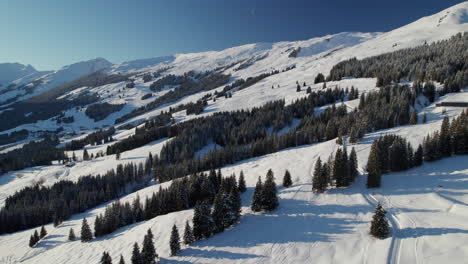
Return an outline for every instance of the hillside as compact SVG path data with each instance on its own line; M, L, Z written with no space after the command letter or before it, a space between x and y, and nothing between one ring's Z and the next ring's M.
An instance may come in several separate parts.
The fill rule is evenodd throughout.
M468 228L468 174L467 157L468 127L463 118L466 107L436 106L442 102L468 102L467 51L462 49L468 45L468 2L464 2L391 31L371 33L346 32L297 41L248 44L223 50L173 55L113 64L102 58L72 64L51 72L36 72L32 66L7 65L11 73L0 67L0 83L15 83L10 88L0 87L0 131L0 215L0 263L99 263L105 250L117 264L121 254L129 264L134 242L141 243L148 229L154 234L153 241L161 263L405 263L463 263L468 257ZM172 225L176 225L182 237L186 222L193 223L195 203L208 202L210 206L222 195L232 174L238 180L241 172L245 174L246 190L241 196L241 219L222 232L187 245L174 257L169 245ZM401 171L380 171L383 180L378 188L367 188L368 180L375 171L368 166L374 142L390 134L404 138L403 148L410 153L409 166ZM126 219L111 227L109 232L84 243L79 240L83 218L87 220L94 234L95 221L113 202L130 203L128 211L142 213L131 221ZM251 207L257 180L264 177L271 168L278 191L279 207L272 211L254 212ZM338 166L333 159L343 148L356 150L358 176L347 186L338 186L338 179L331 178ZM391 235L381 240L369 235L370 224L378 202L386 209ZM319 157L322 162L330 161L326 191L313 190L315 166ZM29 245L31 235L43 224L49 233L34 246ZM292 186L283 188L282 183L286 169L292 174ZM157 212L150 211L154 196L161 199ZM390 150L379 149L380 159L389 160ZM208 175L217 170L223 174L215 182ZM70 242L68 236L71 227L79 238ZM421 145L421 166L414 160ZM393 140L388 149L399 147ZM344 69L348 65L357 65L357 69ZM351 77L342 72L359 72Z

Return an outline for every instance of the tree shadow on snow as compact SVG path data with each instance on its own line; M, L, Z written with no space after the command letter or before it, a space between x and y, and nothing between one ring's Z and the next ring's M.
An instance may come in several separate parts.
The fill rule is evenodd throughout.
M178 255L182 257L186 256L195 257L209 258L230 259L241 259L256 258L263 257L265 256L251 254L239 253L225 251L221 250L211 249L206 250L197 248L188 248L184 250Z
M347 206L339 205L315 205L301 200L281 199L279 208L275 211L256 214L247 214L242 217L240 224L220 234L214 236L208 240L198 241L193 245L199 247L207 247L211 246L222 247L239 247L246 248L269 243L282 244L301 242L333 242L340 234L353 232L355 226L364 222L349 218L336 216L336 214L347 214L368 213L370 208L368 205L351 205ZM192 255L190 254L184 253L184 255Z
M468 230L453 228L427 228L418 227L414 228L406 228L399 230L396 232L395 236L403 239L406 238L415 238L425 236L437 236L451 234L468 234Z

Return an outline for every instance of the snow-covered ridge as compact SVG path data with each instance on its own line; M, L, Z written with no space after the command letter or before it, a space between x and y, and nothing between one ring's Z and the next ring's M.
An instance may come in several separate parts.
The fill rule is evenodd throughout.
M32 66L30 65L25 65L18 63L0 63L0 83L1 85L5 85L15 80L34 73L38 71Z
M0 104L11 98L15 98L15 101L24 100L47 91L52 88L56 87L79 78L83 76L111 66L113 64L102 58L98 58L80 62L65 66L58 70L50 72L39 72L35 71L23 76L20 76L15 80L11 82L21 89L15 89L3 94L0 98ZM32 92L27 92L27 88L32 89Z

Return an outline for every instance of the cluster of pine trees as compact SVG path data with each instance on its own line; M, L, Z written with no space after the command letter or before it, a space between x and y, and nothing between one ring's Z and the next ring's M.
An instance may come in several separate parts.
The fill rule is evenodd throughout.
M424 45L412 48L403 49L380 55L359 60L355 58L338 63L330 70L329 80L339 80L344 77L354 77L358 78L363 77L377 77L377 87L385 86L393 82L400 82L401 79L423 82L428 81L436 81L444 84L444 93L451 92L456 92L468 85L468 78L466 77L468 73L467 63L468 59L466 49L468 33L459 33L449 39L436 42L429 45Z
M329 186L342 187L350 186L358 175L358 164L356 152L353 146L350 154L348 156L346 148L339 148L336 152L334 158L331 154L327 162L323 163L320 158L316 161L314 169L312 189L316 192L324 192Z
M143 164L136 165L131 163L125 165L119 164L116 170L112 169L101 175L93 176L82 176L77 182L65 181L60 181L49 187L37 185L25 188L8 197L5 201L5 206L0 211L0 234L22 230L52 222L56 225L69 218L72 214L81 212L115 198L127 192L127 186L132 185L136 187L141 185L145 182L145 178L150 172L145 170Z
M278 201L276 184L275 183L273 170L269 169L266 175L265 183L262 183L261 178L259 177L254 190L251 207L252 211L256 212L263 211L271 211L275 209L279 206L279 201ZM289 183L286 184L289 185Z
M99 145L105 143L112 142L113 140L112 136L115 132L115 128L111 126L111 128L104 130L99 130L92 133L86 136L85 138L77 140L73 140L69 143L65 145L65 150L72 151L84 148L87 144L94 145Z
M142 245L141 250L137 242L134 243L132 253L131 260L131 264L154 264L159 263L159 257L156 251L153 240L154 236L151 231L151 229L148 229L147 233L144 237ZM99 264L112 264L112 258L108 252L104 251ZM121 255L118 264L125 264L125 261L123 255Z
M36 229L33 234L34 235L31 235L29 242L29 247L33 247L42 239L47 235L47 232L44 226L41 226L40 235Z
M247 137L246 140L250 142L254 139L266 136L266 130L273 125L274 131L278 131L285 126L291 124L293 118L301 118L307 115L313 115L313 107L320 106L333 103L344 98L346 94L345 90L339 89L326 89L328 90L311 93L307 99L300 99L292 106L285 107L283 101L273 102L264 106L248 111L244 110L240 111L217 113L212 117L206 117L172 125L172 113L181 109L171 109L167 112L162 113L152 120L146 121L144 126L140 128L136 128L135 134L108 147L107 151L107 155L114 154L118 151L122 152L136 148L155 140L157 140L167 137L177 137L182 134L186 135L194 133L189 131L198 132L193 141L200 141L198 137L212 138L219 139L217 143L223 146L227 144L243 144L245 140L237 142L236 137ZM209 135L205 136L200 130L192 131L202 125L216 128L216 135ZM220 125L215 126L216 122L224 124L230 128L235 128L236 134L229 132L233 129L224 128ZM262 127L256 128L251 126L252 123L257 123L262 125ZM200 146L193 150L187 149L192 156ZM224 137L229 137L229 142L225 142Z
M10 151L6 153L0 154L0 174L6 172L15 170L19 170L30 167L47 165L51 165L53 160L67 160L68 158L63 151L54 147L59 144L58 138L54 137L47 137L40 141L33 141L24 145L20 148Z
M459 155L468 154L468 110L464 110L458 117L453 119L451 123L447 116L443 121L440 130L433 133L425 138L423 144L418 146L418 148L414 151L413 147L402 137L394 135L386 135L374 141L372 145L367 164L368 178L367 184L369 188L380 187L381 177L383 173L406 170L413 167L422 165L423 161L432 161L447 157L454 155Z
M195 216L200 208L204 206L208 207L210 212L209 215L213 221L209 224L211 233L221 232L226 228L238 221L240 216L240 192L246 190L243 172L240 175L238 184L235 175L223 178L220 171L211 170L208 174L202 173L193 175L176 180L167 188L161 188L143 203L138 196L134 199L132 203L128 202L124 203L118 201L108 206L103 214L96 216L94 227L94 232L96 238L111 233L121 227L145 220L151 219L157 216L188 209L195 206ZM197 234L202 224L199 219L194 219L194 234ZM211 205L213 205L213 212L211 212Z

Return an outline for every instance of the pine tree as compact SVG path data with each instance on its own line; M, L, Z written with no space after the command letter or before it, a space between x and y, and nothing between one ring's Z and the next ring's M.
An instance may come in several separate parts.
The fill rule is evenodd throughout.
M180 251L180 239L179 235L178 230L175 224L174 224L172 228L172 230L170 240L170 245L171 255L174 256Z
M244 174L242 170L241 171L240 173L238 187L240 192L242 193L246 191L246 185L244 177Z
M185 229L184 231L184 235L183 240L184 238L184 244L189 245L193 243L194 242L194 238L192 229L188 221L186 221Z
M414 166L418 166L422 165L423 161L423 150L421 144L420 144L417 149L414 155L413 160L413 164Z
M83 218L81 230L81 241L83 242L87 242L92 240L93 238L93 236L90 228L87 222L86 218Z
M277 208L279 204L277 196L277 192L276 185L274 181L274 175L271 169L268 170L266 177L265 184L263 185L262 196L262 209L269 211L273 210Z
M427 113L425 113L423 114L423 118L422 122L423 124L427 123Z
M73 241L77 239L76 238L73 228L70 228L68 239L69 241Z
M315 164L313 178L312 188L314 192L323 192L326 190L327 184L327 180L326 175L322 167L322 163L320 157L319 157Z
M139 248L138 243L135 242L133 248L132 254L131 261L132 264L141 264L152 263L150 262L143 262L143 261Z
M42 226L40 232L40 239L43 239L47 234L47 232L44 226Z
M33 235L35 243L35 245L38 241L39 243L40 238L39 234L37 230L36 229Z
M228 214L226 217L226 227L228 227L238 222L240 218L241 214L241 200L240 193L238 190L237 185L232 185L228 195L227 204L228 210ZM235 178L233 178L233 182L235 183Z
M117 150L116 153L116 160L120 160L121 154L119 150Z
M368 160L367 167L368 174L367 183L367 187L370 188L375 188L380 187L381 177L380 161L378 145L377 140L375 140L372 145Z
M212 235L213 227L213 221L211 215L210 205L206 202L197 203L195 207L193 221L193 233L195 240L199 240L201 239L210 237Z
M359 173L358 172L358 166L357 155L354 147L353 147L350 154L349 159L348 165L349 173L349 183L351 183L355 180Z
M144 238L142 248L140 255L141 260L143 264L148 263L153 263L155 262L155 258L159 257L158 256L156 252L153 240L153 235L151 231L151 229L148 229L147 233ZM132 264L133 262L133 255L132 257Z
M104 251L102 256L101 259L100 263L103 264L112 264L112 260L109 254L110 253L108 253Z
M450 142L451 144L450 135L450 122L447 116L443 120L440 131L439 138L439 143L440 149L439 151L442 157L446 157L450 156L451 152L451 147Z
M292 181L290 173L287 169L285 172L285 174L283 178L283 186L287 188L291 186L292 185Z
M348 173L347 164L347 160L342 149L338 148L337 152L336 150L335 158L333 162L332 177L335 179L337 188L338 187L343 187L348 185L347 182L347 171Z
M298 83L297 85L296 92L300 92L301 91L301 87Z
M414 125L418 123L418 118L417 111L413 111L411 114L410 121L409 121L411 125Z
M34 247L34 246L37 242L35 239L34 235L31 235L29 242L29 247Z
M216 233L223 232L226 226L227 226L226 219L228 212L228 207L226 201L227 201L227 197L226 193L222 190L220 190L216 196L216 197L213 204L213 210L211 215L213 220L214 227L213 231Z
M260 177L259 177L255 188L254 190L251 207L252 211L257 212L261 211L262 209L262 199L263 185Z
M119 262L119 264L125 264L125 261L122 254Z
M87 150L85 149L83 153L83 160L85 161L90 159L90 157Z
M377 238L382 239L388 236L389 234L389 226L388 221L386 217L386 212L382 207L380 203L376 206L375 212L371 223L370 234L373 236Z

